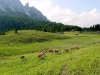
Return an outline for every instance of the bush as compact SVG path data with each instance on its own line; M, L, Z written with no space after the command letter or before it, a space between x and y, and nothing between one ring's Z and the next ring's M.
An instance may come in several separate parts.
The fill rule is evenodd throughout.
M5 35L5 32L0 31L0 35Z

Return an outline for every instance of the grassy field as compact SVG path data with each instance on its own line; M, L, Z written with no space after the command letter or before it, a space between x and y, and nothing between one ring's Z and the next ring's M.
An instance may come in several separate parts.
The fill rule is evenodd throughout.
M15 34L14 31L10 31L5 34L7 35L0 35L0 75L100 75L100 35L95 33L83 32L85 33L73 32L66 32L63 34L51 33L38 31L30 30L22 30L18 31L18 34ZM39 52L44 50L48 51L50 49L59 49L60 51L60 53L59 54L47 52L42 58L38 58L38 56ZM72 45L73 46L78 46L79 48L80 49L71 50ZM66 48L68 48L69 52L67 53L62 53L62 51ZM19 57L22 56L22 55L26 57L22 59ZM75 33L78 33L78 35L75 35Z

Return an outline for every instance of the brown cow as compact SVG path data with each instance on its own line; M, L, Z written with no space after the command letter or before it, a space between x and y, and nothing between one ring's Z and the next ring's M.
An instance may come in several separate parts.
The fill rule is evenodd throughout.
M66 53L70 52L69 51L67 48L62 52Z
M38 58L39 58L45 55L45 53L44 52L40 52L38 56Z
M51 49L49 49L49 52L53 53L54 51Z
M79 47L75 46L74 46L70 48L72 49L70 50L79 49Z
M54 52L58 54L60 51L56 49L54 49Z

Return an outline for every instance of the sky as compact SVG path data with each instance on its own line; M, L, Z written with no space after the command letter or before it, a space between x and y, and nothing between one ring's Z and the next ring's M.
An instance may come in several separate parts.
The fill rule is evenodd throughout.
M32 6L33 6L42 12L44 16L45 16L51 21L59 23L62 23L66 25L76 25L82 27L89 27L94 25L95 24L100 24L100 0L20 0L24 6L28 1L29 3L30 8Z

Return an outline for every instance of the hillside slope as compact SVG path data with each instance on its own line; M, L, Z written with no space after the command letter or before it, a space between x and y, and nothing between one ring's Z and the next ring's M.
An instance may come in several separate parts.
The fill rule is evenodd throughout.
M100 73L100 52L100 35L92 33L79 33L79 35L73 35L77 32L66 32L63 34L48 33L39 31L29 31L23 30L25 31L19 31L19 34L15 34L14 31L7 32L6 35L0 35L0 39L2 39L0 42L0 68L0 74L3 75L15 75L13 74L20 75L26 75L24 74L31 75L69 75L99 75ZM50 49L59 49L61 53L57 54L55 53L51 53L47 52L43 57L39 58L38 57L39 52L45 50L49 51L48 50ZM30 38L34 40L35 41L30 42L30 41L26 43L24 42L26 41L19 41L17 40L22 40L29 39ZM79 48L80 49L71 50L72 45L73 46L78 46ZM63 53L62 51L66 48L68 48L69 52L67 53ZM38 40L42 39L44 41L36 41L35 40L39 39ZM25 58L21 59L20 56L25 56ZM48 39L49 40L44 40L44 39Z

